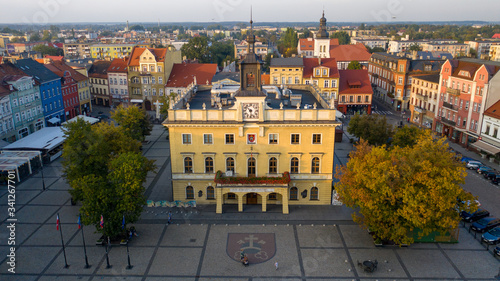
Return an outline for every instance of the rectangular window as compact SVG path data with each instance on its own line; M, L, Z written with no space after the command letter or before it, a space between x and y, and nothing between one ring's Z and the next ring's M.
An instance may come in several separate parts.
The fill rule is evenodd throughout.
M269 134L269 144L278 144L278 134Z
M213 144L213 135L211 134L206 134L202 135L204 136L204 144Z
M321 134L313 134L312 139L312 143L315 144L321 144Z
M324 88L328 88L329 86L329 80L325 80L324 83Z
M162 77L158 77L158 84L163 84L163 78Z
M332 81L331 85L333 85L330 87L336 88L337 86L337 80L332 80L331 83Z
M225 144L234 144L234 134L226 134L225 137Z
M182 140L183 144L191 144L191 134L182 134Z
M291 144L300 144L300 134L291 134Z
M469 106L469 101L466 101L465 108L465 110L468 110Z
M327 74L327 69L323 69L323 76L326 76Z

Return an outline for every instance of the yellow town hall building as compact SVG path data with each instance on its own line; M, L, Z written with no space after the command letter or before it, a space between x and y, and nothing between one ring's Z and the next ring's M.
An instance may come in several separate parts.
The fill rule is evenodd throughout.
M237 204L240 212L244 211L244 205L260 204L264 213L269 205L281 205L283 214L288 214L290 205L329 205L332 200L332 180L334 161L335 127L341 124L335 120L334 100L313 91L308 91L309 86L301 85L281 91L278 87L263 89L261 81L261 63L254 51L255 38L251 31L248 37L248 52L240 63L240 88L232 92L215 91L205 86L192 84L185 92L170 101L170 107L167 120L163 123L169 130L173 191L173 200L188 201L195 200L197 204L216 204L216 213L222 213L226 204Z

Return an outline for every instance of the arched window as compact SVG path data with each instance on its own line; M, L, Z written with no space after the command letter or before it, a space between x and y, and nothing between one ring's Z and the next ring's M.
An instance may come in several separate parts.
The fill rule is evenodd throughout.
M292 159L291 157L290 173L295 174L299 173L299 159L297 157L293 157Z
M268 200L277 200L277 194L275 193L270 193L268 196Z
M248 160L248 177L255 177L256 175L256 161L254 157L250 157Z
M227 199L236 199L236 194L234 193L228 193L227 195Z
M229 156L226 160L226 171L232 171L234 174L235 169L235 165L234 158L230 157Z
M271 157L269 160L269 174L276 174L277 172L277 158L275 157Z
M291 187L290 190L290 200L297 200L298 198L298 188L296 187Z
M312 187L311 189L310 196L310 200L318 200L318 188L316 187Z
M192 160L192 158L190 157L185 157L184 160L184 172L187 173L193 173Z
M206 157L205 160L205 173L213 173L214 171L214 167L213 158L211 157Z
M314 157L312 160L311 173L316 174L314 173L319 173L320 167L320 161L318 157Z
M212 200L215 199L215 191L213 186L208 186L206 191L207 197L208 200Z
M191 186L187 186L186 189L186 199L194 199L194 188Z

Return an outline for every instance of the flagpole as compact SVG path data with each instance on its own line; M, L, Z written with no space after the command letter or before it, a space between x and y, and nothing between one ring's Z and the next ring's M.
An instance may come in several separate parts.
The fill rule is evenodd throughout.
M85 263L86 263L85 267L86 269L91 267L88 262L87 252L86 249L86 245L84 235L84 230L83 226L84 227L80 220L79 221L79 226L81 226L81 230L83 243L85 259ZM80 219L80 216L79 217Z
M110 242L109 236L108 235L107 239L105 251L106 251L106 260L107 264L106 269L108 269L112 267L109 262L108 249L108 245Z
M128 270L132 269L134 267L131 264L129 252L129 240L131 239L127 239L126 244L127 256L128 262L128 266L125 268ZM122 229L124 229L125 231L125 235L128 236L128 233L126 231L125 224L126 226L125 216L123 215L122 225Z
M64 256L65 264L64 268L68 268L70 266L67 264L67 260L65 251L65 247L63 239L62 228L62 224L59 220L58 223L59 221L59 228L61 240L63 252ZM57 213L58 220L60 217L59 216L59 213Z

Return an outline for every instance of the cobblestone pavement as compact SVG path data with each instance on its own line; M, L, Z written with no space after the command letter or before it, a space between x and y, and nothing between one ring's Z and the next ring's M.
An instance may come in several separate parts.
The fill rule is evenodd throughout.
M146 208L139 222L135 224L139 235L131 240L129 247L132 269L127 269L127 247L113 244L109 250L109 260L112 268L106 269L105 248L94 243L99 237L91 226L84 228L88 258L91 268L85 269L82 235L77 226L78 206L71 206L68 191L69 187L61 177L61 164L60 159L44 168L44 179L47 189L43 192L41 174L34 175L16 187L16 202L15 255L16 259L15 274L9 273L8 255L10 251L7 215L7 193L4 187L0 192L0 280L228 280L347 280L494 280L499 268L499 262L474 235L467 232L468 225L460 227L459 244L415 244L408 247L375 247L367 232L352 222L350 215L353 211L343 206L291 206L289 215L282 215L280 208L271 205L267 213L262 213L257 206L245 206L244 213L239 213L234 206L224 206L224 214L215 214L215 206L199 206L195 208ZM169 200L170 184L169 148L165 129L156 125L143 151L146 156L155 160L160 173L148 175L146 193L150 200ZM242 238L241 245L255 238L272 236L275 240L259 239L249 249L258 244L267 250L266 254L259 253L260 262L245 267L233 259L234 253L228 253L230 237L238 233ZM349 150L353 148L346 136L341 143L337 143L335 163L339 165L347 162ZM373 273L365 273L356 263L369 259L378 259L378 269ZM59 233L56 229L56 213L59 213L69 268L64 268L64 257ZM166 225L168 210L173 211L173 224ZM274 263L279 262L279 270L275 269Z

